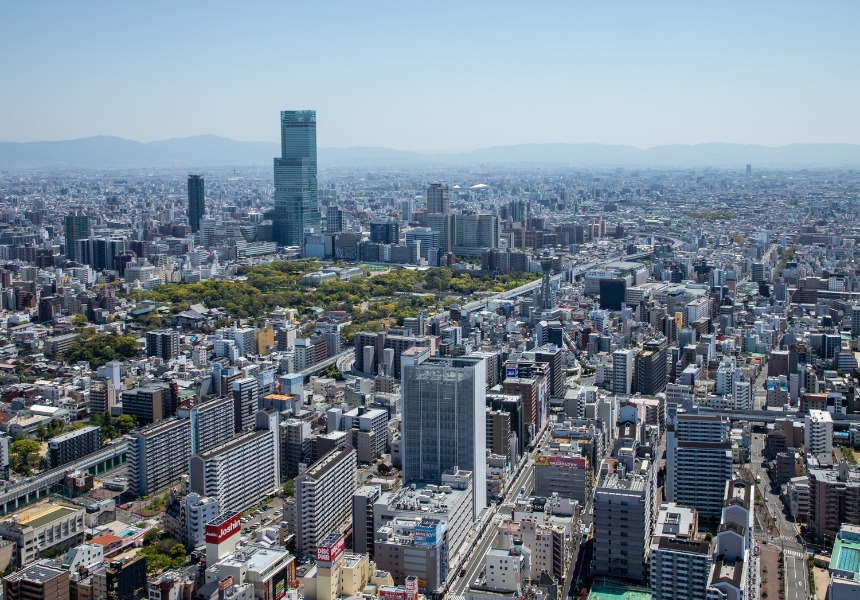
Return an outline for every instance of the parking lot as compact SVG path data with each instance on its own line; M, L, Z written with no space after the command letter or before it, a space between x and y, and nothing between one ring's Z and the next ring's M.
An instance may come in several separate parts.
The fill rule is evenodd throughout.
M281 498L275 498L273 501L255 510L251 513L243 515L241 520L242 528L242 533L246 535L251 534L263 527L271 525L279 526L283 519L282 504Z

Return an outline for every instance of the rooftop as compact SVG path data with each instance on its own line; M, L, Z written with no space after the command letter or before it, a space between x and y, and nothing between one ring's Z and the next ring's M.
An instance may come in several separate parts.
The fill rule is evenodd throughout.
M649 589L615 581L610 581L602 579L597 579L594 583L588 596L588 600L651 600L651 594Z
M75 513L77 509L54 505L41 505L33 510L18 514L18 523L22 526L29 526L35 529L57 520L64 518L69 515Z
M833 574L841 577L860 581L860 532L856 526L843 525L834 543L833 549L829 566L829 571Z

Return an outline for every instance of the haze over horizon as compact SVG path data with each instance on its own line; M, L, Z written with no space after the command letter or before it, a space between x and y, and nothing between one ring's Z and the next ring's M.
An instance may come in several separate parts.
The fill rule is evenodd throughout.
M309 108L317 110L319 147L380 147L433 153L532 143L599 143L647 147L718 142L779 146L796 143L860 143L860 121L854 115L860 89L854 61L860 50L853 28L860 14L860 5L844 2L816 5L806 3L690 5L681 2L610 6L552 2L531 9L515 3L435 3L431 6L378 3L368 6L335 1L324 6L250 2L238 10L228 3L119 5L97 2L67 4L49 1L48 6L20 3L4 6L4 21L14 25L0 41L5 60L0 69L7 93L0 97L0 141L47 141L110 135L144 142L209 134L245 141L278 141L278 111Z

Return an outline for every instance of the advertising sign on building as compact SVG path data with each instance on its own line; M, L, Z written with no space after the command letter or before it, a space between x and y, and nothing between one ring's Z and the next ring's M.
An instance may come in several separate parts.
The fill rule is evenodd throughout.
M583 457L547 456L548 455L536 455L534 460L536 466L546 466L567 468L574 469L585 469L588 461Z
M345 549L345 536L342 534L338 535L332 534L323 539L319 545L317 545L316 556L318 562L334 563L341 555Z
M227 539L234 535L238 534L241 529L241 514L238 512L229 512L221 515L208 523L205 528L205 540L207 544L220 544Z

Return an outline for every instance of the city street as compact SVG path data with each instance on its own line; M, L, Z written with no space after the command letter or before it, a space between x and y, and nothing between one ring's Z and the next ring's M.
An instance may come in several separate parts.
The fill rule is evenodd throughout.
M760 477L762 482L756 486L764 499L767 512L772 516L775 528L760 535L759 543L767 543L776 545L784 552L785 566L785 591L787 600L806 600L809 596L805 546L800 539L798 531L794 523L786 518L784 505L779 496L779 492L772 489L768 471L762 467L764 440L763 434L754 434L752 438L749 468L754 477ZM756 511L761 510L761 506L757 504Z
M463 598L468 587L477 579L483 567L483 559L495 540L497 530L496 525L501 519L498 515L500 505L491 505L487 510L487 517L477 525L480 529L464 543L464 550L467 554L460 560L456 554L452 559L452 563L450 587L446 597L455 600ZM520 463L519 470L507 487L502 503L513 503L524 488L528 495L533 488L534 464L534 451L524 456ZM550 418L535 443L535 448L539 448L541 444L550 433L553 420ZM459 577L460 571L465 568L465 576Z

